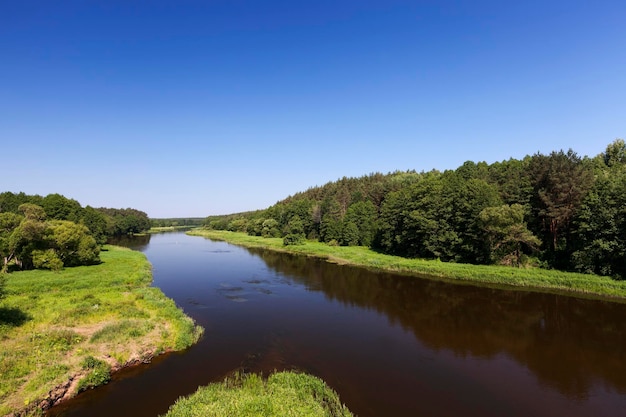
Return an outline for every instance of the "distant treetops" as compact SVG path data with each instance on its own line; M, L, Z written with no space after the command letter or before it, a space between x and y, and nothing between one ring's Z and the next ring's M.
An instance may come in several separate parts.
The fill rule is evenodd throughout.
M205 219L205 226L215 229L241 231L253 235L284 238L285 244L297 244L306 238L323 241L333 245L365 245L390 254L478 264L501 264L519 266L537 266L611 276L617 279L626 279L626 146L621 138L606 146L606 151L595 157L580 157L572 150L527 156L521 160L512 159L491 164L467 162L455 170L448 171L376 173L358 178L344 178L294 195L264 210L225 216L212 216Z
M66 266L88 265L98 263L100 247L111 236L138 233L150 229L150 221L146 213L133 209L120 209L83 207L76 201L55 193L44 197L36 195L30 196L22 193L0 192L0 256L2 260L2 270L6 272L9 268L28 269L38 268L57 270Z

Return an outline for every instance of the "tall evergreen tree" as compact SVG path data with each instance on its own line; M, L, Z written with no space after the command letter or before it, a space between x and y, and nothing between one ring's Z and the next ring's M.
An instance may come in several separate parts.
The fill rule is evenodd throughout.
M534 155L531 161L530 167L533 179L534 192L533 211L537 229L543 233L545 246L548 250L548 261L554 266L560 268L567 268L571 243L569 237L571 222L593 183L593 177L590 164L584 164L582 159L571 149L567 152L553 152L547 156L539 154Z

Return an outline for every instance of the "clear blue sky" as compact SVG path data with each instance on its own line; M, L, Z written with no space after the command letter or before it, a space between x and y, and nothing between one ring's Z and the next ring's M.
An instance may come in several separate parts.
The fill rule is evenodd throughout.
M82 205L138 208L153 217L205 216L265 208L293 193L343 177L398 170L453 169L468 160L492 162L570 148L582 155L595 156L617 137L626 138L626 1L415 1L269 0L177 1L0 0L0 190L44 195L57 192L79 201Z

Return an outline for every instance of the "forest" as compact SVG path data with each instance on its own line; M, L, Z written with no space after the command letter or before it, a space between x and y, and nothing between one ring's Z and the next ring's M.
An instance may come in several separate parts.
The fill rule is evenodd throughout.
M155 228L178 227L197 227L203 225L205 219L200 217L193 218L150 218L151 227Z
M374 173L357 178L344 178L297 193L264 210L205 218L205 228L243 232L256 236L283 237L285 245L297 244L306 239L323 241L330 245L364 245L384 253L413 258L437 259L447 262L508 265L516 267L537 267L609 276L615 279L626 279L626 145L623 139L616 139L600 154L594 157L580 156L572 150L562 150L492 163L467 161L455 170L419 172L415 171L399 171L386 174Z
M2 192L0 196L0 256L3 260L1 271L7 271L11 268L22 269L46 269L57 270L67 266L89 265L99 262L99 250L109 237L143 232L150 228L150 221L146 213L135 209L93 208L89 206L83 207L75 200L67 198L59 194L50 194L44 197L22 193Z

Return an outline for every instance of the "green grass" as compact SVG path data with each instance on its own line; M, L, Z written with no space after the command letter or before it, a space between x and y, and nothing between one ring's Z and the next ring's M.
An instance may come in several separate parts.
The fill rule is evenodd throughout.
M188 397L179 399L169 410L165 417L209 417L216 416L258 417L262 416L269 417L273 416L278 417L328 417L353 416L350 412L340 401L336 393L320 379L310 375L291 372L281 372L273 374L266 380L255 374L241 375L226 379L223 383L217 383L202 387L195 393Z
M0 416L30 408L46 398L51 390L73 378L75 383L70 392L77 392L108 381L108 370L146 359L165 351L184 349L198 340L203 331L157 288L151 287L152 276L150 264L142 253L108 245L101 253L102 263L98 265L70 268L59 271L22 271L7 275L6 298L0 301ZM84 362L93 359L98 366L85 368Z
M198 229L194 229L187 234L225 241L238 245L306 255L322 258L334 263L347 264L405 274L465 283L471 283L502 288L520 288L537 291L565 293L578 296L599 297L622 302L626 301L626 281L617 281L607 277L535 268L528 269L493 265L476 265L442 262L435 260L411 259L377 253L366 247L348 247L330 246L324 243L308 241L301 245L291 246L284 246L282 239L257 237L241 233Z
M77 387L77 391L80 392L107 383L110 379L110 373L111 369L109 364L92 356L86 356L81 363L82 369L86 371L86 375L82 378L80 380Z

